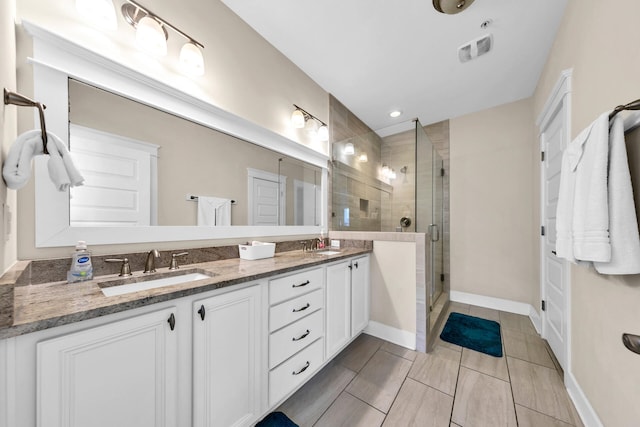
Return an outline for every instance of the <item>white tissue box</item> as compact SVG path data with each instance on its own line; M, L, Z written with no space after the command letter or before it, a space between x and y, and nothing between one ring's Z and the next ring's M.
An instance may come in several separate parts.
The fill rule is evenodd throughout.
M275 249L275 243L262 242L254 241L249 244L245 245L239 244L239 250L240 258L247 260L254 260L274 257Z

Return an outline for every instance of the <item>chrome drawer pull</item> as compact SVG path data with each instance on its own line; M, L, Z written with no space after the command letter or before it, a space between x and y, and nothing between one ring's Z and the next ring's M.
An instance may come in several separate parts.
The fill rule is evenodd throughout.
M296 338L294 337L293 336L292 341L298 341L303 339L310 334L310 330L308 328L305 333L303 333L300 337Z
M308 279L307 281L297 285L296 284L292 285L293 288L302 287L307 285L311 283L310 282Z
M310 362L308 360L303 368L302 368L298 371L297 372L295 371L292 372L292 375L298 375L304 372L310 366Z
M293 309L294 314L296 312L300 312L305 310L309 308L310 307L310 303L307 303L305 306L298 309Z

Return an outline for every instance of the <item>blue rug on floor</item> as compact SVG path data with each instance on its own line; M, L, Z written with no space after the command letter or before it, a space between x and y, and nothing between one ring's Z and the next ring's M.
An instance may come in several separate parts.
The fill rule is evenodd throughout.
M442 340L496 357L503 357L500 329L500 324L497 322L467 315L455 312L452 312L447 320L440 337Z
M284 413L280 412L273 412L269 414L258 423L257 423L255 427L300 427L289 419Z

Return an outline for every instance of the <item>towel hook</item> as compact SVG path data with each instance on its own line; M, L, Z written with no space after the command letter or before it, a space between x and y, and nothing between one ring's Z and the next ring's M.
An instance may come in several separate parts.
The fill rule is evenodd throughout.
M609 117L609 121L610 120L617 114L621 111L626 110L640 110L640 99L636 100L624 105L620 105L614 108L614 110L610 113Z
M49 154L47 148L47 137L45 121L44 110L46 106L39 102L34 101L20 94L8 91L5 87L4 89L4 104L6 105L13 104L11 105L34 107L38 108L41 127L43 146L43 150L44 154Z

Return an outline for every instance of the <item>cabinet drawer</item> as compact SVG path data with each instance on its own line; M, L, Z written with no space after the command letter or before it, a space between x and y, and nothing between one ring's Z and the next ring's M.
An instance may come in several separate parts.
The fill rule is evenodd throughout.
M270 308L269 317L270 321L269 326L271 332L302 318L324 307L324 298L322 289L316 289L315 291L281 303Z
M308 379L314 373L319 369L323 362L323 339L320 339L315 342L273 370L269 374L269 405L272 406L280 400L297 386Z
M322 268L316 268L276 279L270 281L269 288L269 300L271 306L285 300L307 293L322 286L323 276Z
M269 368L272 368L307 346L315 340L323 336L323 319L324 321L323 311L320 310L272 334L269 340Z

